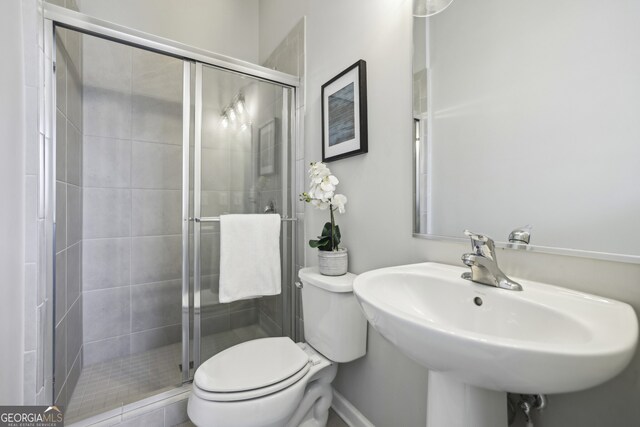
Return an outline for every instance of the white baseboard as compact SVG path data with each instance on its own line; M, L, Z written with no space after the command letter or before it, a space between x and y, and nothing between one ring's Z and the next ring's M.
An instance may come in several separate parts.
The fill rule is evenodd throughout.
M337 414L351 427L376 427L365 416L342 395L333 388L333 394L332 407Z

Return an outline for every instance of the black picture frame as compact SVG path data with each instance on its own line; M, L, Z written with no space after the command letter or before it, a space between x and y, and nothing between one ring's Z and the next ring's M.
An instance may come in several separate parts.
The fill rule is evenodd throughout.
M368 136L366 76L366 64L365 60L359 60L323 85L321 93L322 111L322 162L329 162L361 154L368 152Z

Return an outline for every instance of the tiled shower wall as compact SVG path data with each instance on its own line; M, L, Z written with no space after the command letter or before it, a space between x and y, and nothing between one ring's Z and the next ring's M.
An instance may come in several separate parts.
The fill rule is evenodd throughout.
M304 117L305 98L304 93L305 67L305 20L303 17L268 57L263 66L301 77L301 85L297 97L297 113L299 117ZM295 151L290 157L291 161L289 171L296 174L289 181L295 188L295 196L305 191L307 169L304 158L304 121L300 119L295 138L296 144ZM282 310L282 300L275 297L268 297L260 299L260 324L267 331L277 334L283 332L276 329L278 315ZM296 227L297 241L295 245L296 251L293 255L297 271L305 265L304 258L304 203L298 201L296 197L291 208L297 218ZM300 289L283 284L284 298L289 298L289 292L293 291L296 295L295 318L295 337L298 341L303 340L302 305ZM272 99L272 104L260 110L272 113L280 121L282 110L282 94L280 90ZM273 193L266 192L262 195L265 200L275 196L280 200L281 188L272 186Z
M56 229L55 268L56 272L55 291L55 385L54 392L56 404L66 405L72 394L79 377L82 364L82 303L81 290L82 244L81 240L82 226L82 151L81 143L82 123L82 47L80 34L61 29L56 32Z
M205 68L203 72L203 113L201 215L214 217L231 213L255 213L257 208L252 190L254 181L251 165L252 145L250 130L232 125L226 128L221 125L220 115L225 106L229 105L240 92L244 94L247 106L251 106L256 94L254 85L246 86L245 80L235 76L231 77L224 71ZM256 299L243 300L221 305L218 298L219 285L220 229L218 223L202 223L201 234L201 323L203 336L258 323L258 303Z
M84 35L83 50L84 59L83 212L83 278L84 364L88 365L112 358L125 356L181 341L181 284L182 80L183 64L180 60ZM212 134L205 127L202 155L202 216L214 216L231 212L247 212L251 175L245 177L250 154L250 146L241 133ZM202 333L206 335L257 322L257 303L252 300L220 305L217 296L219 265L219 228L215 225L202 225ZM217 121L205 114L204 126ZM216 108L214 119L221 111Z
M84 364L88 365L112 358L125 356L180 340L181 302L181 190L182 66L180 61L89 36L83 36L84 123L83 142L83 280Z

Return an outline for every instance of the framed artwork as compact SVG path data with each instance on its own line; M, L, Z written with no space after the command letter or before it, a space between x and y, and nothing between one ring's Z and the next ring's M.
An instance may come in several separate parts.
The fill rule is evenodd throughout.
M269 121L259 128L259 173L261 176L273 174L275 171L275 159L276 127L275 118Z
M322 158L324 163L368 152L367 113L366 80L366 63L363 59L355 63L322 86Z

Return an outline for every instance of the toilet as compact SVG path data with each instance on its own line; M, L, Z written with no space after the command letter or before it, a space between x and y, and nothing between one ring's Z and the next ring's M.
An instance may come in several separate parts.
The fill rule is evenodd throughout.
M316 267L300 269L305 339L305 343L295 343L287 337L274 337L251 340L229 348L210 358L197 369L188 403L188 415L192 422L200 427L321 427L326 425L332 398L331 384L337 373L338 363L348 362L364 356L366 352L367 323L353 295L353 281L356 276L350 273L342 276L322 276Z

